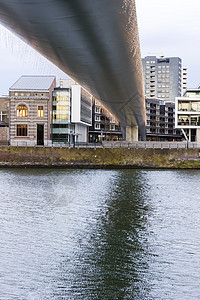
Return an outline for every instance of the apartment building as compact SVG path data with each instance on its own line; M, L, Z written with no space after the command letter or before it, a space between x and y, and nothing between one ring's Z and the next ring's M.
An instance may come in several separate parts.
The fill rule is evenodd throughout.
M156 141L179 141L182 139L182 135L180 130L175 128L175 103L171 102L164 102L163 100L157 99L153 99L149 98L151 99L146 99L146 115L147 121L146 132L147 140Z
M91 142L95 142L107 140L112 140L116 141L118 140L122 140L122 133L119 122L117 120L112 113L107 110L100 101L97 100L93 98L92 113L92 125L89 129L89 141Z
M186 139L187 140L191 142L196 142L200 145L200 87L195 88L197 89L188 89L185 93L183 97L178 97L176 98L175 109L175 124L176 128L181 129L183 132Z
M187 69L182 67L182 60L178 57L164 57L162 56L158 58L155 56L148 56L142 59L143 69L143 73L145 90L145 94L147 98L155 98L172 102L175 102L175 97L181 96L183 92L187 86ZM182 79L184 75L184 80Z

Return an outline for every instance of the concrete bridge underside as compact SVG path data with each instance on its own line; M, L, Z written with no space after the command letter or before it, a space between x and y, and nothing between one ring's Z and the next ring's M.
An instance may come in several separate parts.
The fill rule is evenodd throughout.
M137 140L139 128L139 134L142 139L145 139L145 107L141 60L137 21L135 5L135 0L42 0L0 0L0 22L34 48L89 91L93 96L102 101L104 105L113 112L120 122L127 140Z

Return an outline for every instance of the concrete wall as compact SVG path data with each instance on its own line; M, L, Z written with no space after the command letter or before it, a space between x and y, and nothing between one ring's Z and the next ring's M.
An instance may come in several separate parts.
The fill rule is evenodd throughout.
M34 148L16 147L0 147L0 166L45 166L50 167L54 166L80 168L175 168L173 169L182 168L200 168L200 149L123 149L87 148L89 149L81 148L52 148L38 147Z

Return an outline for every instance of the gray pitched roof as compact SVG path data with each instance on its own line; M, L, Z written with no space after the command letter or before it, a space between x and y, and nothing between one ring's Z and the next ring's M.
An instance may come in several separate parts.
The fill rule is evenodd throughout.
M55 78L55 76L22 76L11 86L10 90L48 90L53 82L53 81Z

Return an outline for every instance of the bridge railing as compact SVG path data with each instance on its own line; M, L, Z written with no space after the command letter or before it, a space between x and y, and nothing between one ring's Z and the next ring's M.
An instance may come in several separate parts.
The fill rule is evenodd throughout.
M136 149L184 149L188 148L193 149L200 148L200 145L195 142L185 142L187 141L181 142L156 142L152 141L138 142L114 141L108 142L110 141L105 141L101 143L85 143L61 144L58 143L54 144L50 143L44 146L39 145L32 143L31 146L28 142L24 141L21 141L17 142L16 140L15 144L14 144L10 146L19 147L36 147L67 148L105 148ZM0 145L1 148L4 145Z
M158 142L154 141L130 142L123 141L121 142L102 142L104 148L125 148L152 149L171 149L190 148L200 148L200 145L194 142L167 142L163 141Z

